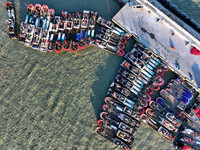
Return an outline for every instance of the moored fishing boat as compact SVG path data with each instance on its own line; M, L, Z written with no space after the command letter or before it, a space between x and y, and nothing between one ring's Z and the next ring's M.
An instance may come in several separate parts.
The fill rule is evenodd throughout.
M121 130L116 126L112 124L108 123L107 122L103 120L99 120L98 123L99 126L105 128L103 129L107 129L109 130L115 134L116 134L117 137L130 144L133 144L134 140L134 136L133 135L123 131L124 130Z
M120 42L109 37L109 36L101 34L102 33L98 33L95 37L97 39L101 41L104 41L108 44L112 46L118 48L116 49L121 49L121 50L125 48L124 44L123 44Z
M57 40L55 46L55 52L60 53L62 51L63 45L65 38L65 33L61 32L58 32L58 35Z
M35 30L33 36L32 44L32 48L38 50L40 49L40 41L42 34L42 29L40 28L35 28Z
M118 122L114 120L107 121L102 119L101 118L98 122L98 125L101 127L105 128L109 128L113 126L114 126L115 130L117 128L130 134L133 136L134 136L137 130L138 129L132 128L126 124L122 122Z
M158 76L156 77L155 77L154 81L160 86L162 86L164 83L165 82L164 79L159 76Z
M52 31L51 30L53 23L55 15L55 13L54 9L48 9L48 13L47 18L46 27L43 28L46 30Z
M149 106L155 111L159 114L164 117L174 125L178 128L183 123L179 120L181 119L174 116L174 115L169 112L168 112L162 108L159 104L153 101L150 101Z
M35 26L33 25L28 25L27 28L27 35L25 41L24 46L26 46L30 47L32 45L32 41L35 29Z
M154 120L166 128L170 131L174 133L176 133L178 129L168 121L163 118L157 113L151 109L149 108L146 109L146 114Z
M136 66L135 65L131 65L128 61L124 60L121 64L122 67L134 74L138 75L140 73L140 69Z
M112 85L111 83L110 88L114 89L113 90L118 92L124 95L125 96L130 99L136 99L139 97L137 95L131 92L131 91L124 87L115 82L112 82Z
M73 52L77 52L78 48L79 40L78 42L79 38L78 40L80 34L76 33L76 31L74 31L73 34L72 42L71 47L71 51Z
M63 45L63 49L64 51L68 51L70 49L71 41L73 37L73 35L71 30L67 31L65 31L65 39Z
M131 148L132 147L123 141L119 139L114 136L113 135L111 131L110 133L110 131L106 129L101 127L97 127L95 130L96 133L101 136L105 138L115 144L120 148L122 148L126 150L130 150Z
M140 117L140 118L144 123L148 125L152 128L157 131L166 138L171 141L174 141L175 137L175 136L166 129L159 124L148 116L144 114L143 113Z
M113 119L119 121L121 121L130 126L133 128L139 128L141 123L140 122L140 121L133 119L130 117L120 112L118 113L109 112L111 113L102 112L100 115L100 117L104 120L108 120Z
M19 40L18 38L19 42L20 42L24 43L27 35L27 25L28 27L27 23L22 22L20 25Z
M142 100L147 102L151 101L151 96L148 94L143 92L141 93L140 93L139 97L140 95L140 99L142 99Z
M123 56L125 53L122 49L118 49L118 48L111 45L110 45L104 41L103 41L96 39L95 41L95 45L105 50L110 52L111 53L115 54L119 56Z
M48 16L48 11L49 9L47 5L43 5L41 8L40 15L41 24L43 24L41 26L43 30L47 30L49 25Z
M108 20L104 19L103 18L99 16L96 22L103 26L107 28L113 28L114 27L114 23Z
M156 81L152 81L154 82L150 85L150 88L156 91L160 90L160 88L159 83L158 85Z
M131 100L125 97L125 96L114 91L110 88L109 89L107 93L109 95L113 97L114 98L108 97L104 98L107 99L111 99L116 100L120 102L124 105L130 108L134 108L134 104L135 104L134 100Z
M127 79L132 82L136 79L136 76L133 74L124 69L125 68L120 67L117 72L119 74ZM143 83L142 81L141 85Z
M35 25L36 28L38 28L40 24L40 15L42 6L40 4L36 4L35 7L35 9L34 14L32 19L31 24ZM30 21L29 22L30 24Z
M96 20L97 16L97 12L91 11L90 13L89 26L90 31L91 30L95 28Z
M60 16L56 16L51 20L50 24L49 31L56 32L58 31L58 25L60 21Z
M71 31L73 28L74 16L67 12L64 12L64 15L66 19L65 23L66 25L66 30Z
M55 47L55 43L57 39L57 33L51 32L49 32L49 36L48 45L48 51L51 52L53 51Z
M31 23L32 21L33 16L35 11L35 6L33 4L29 4L27 7L27 12L26 16L25 23Z
M156 74L160 76L163 76L164 74L164 70L163 72L162 68L160 68L156 70Z
M139 114L142 112L144 112L144 108L135 106L133 109L131 109L127 107L122 105L111 99L105 99L105 103L107 103L103 105L103 110L106 111L110 112L111 111L118 111L123 112L123 113L128 115L133 118L137 120L139 120Z
M40 51L43 52L47 52L48 44L48 42L47 42L49 38L49 32L44 30L43 29L41 38Z
M73 28L76 29L80 29L81 23L81 13L82 12L78 11L74 14L74 23L72 24L74 24Z
M148 87L143 91L146 93L150 95L153 94L153 90L149 87Z
M165 72L166 72L170 69L169 68L166 63L163 63L162 61L161 66L162 70Z
M6 4L6 8L8 16L8 19L6 20L7 28L8 28L7 31L8 29L9 38L14 39L15 39L17 35L17 31L16 28L17 26L15 14L15 10L13 5L9 0Z

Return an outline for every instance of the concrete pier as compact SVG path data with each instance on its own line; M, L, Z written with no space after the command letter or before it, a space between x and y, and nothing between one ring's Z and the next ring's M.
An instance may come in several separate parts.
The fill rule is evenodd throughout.
M199 33L161 5L157 0L137 0L133 3L128 3L113 17L113 21L135 37L137 39L142 42L145 46L153 51L157 54L161 56L171 67L171 68L184 77L189 79L197 88L200 88L200 56L196 56L189 53L192 47L195 47L200 50L200 33ZM176 66L178 62L180 69Z

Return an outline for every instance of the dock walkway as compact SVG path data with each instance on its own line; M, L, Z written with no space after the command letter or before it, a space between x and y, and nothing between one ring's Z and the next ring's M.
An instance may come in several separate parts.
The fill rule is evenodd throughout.
M176 72L189 79L193 81L191 82L198 88L200 88L200 56L197 56L190 54L190 50L193 46L200 49L200 34L195 30L180 19L170 12L158 2L155 0L136 0L135 4L131 3L128 3L113 17L113 21L131 34L136 38L137 38L148 48L152 50L157 54L161 56ZM180 69L176 66L178 62Z

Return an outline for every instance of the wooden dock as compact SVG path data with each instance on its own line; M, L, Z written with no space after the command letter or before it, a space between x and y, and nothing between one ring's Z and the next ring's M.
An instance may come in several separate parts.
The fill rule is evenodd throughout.
M118 25L131 34L136 39L142 42L145 46L153 51L157 54L161 56L170 66L174 70L181 75L189 80L198 88L200 88L200 56L196 56L189 53L192 47L195 47L200 50L200 35L198 32L178 18L161 5L157 0L137 0L133 3L128 3L114 16L112 20ZM177 62L181 68L179 70L177 67Z

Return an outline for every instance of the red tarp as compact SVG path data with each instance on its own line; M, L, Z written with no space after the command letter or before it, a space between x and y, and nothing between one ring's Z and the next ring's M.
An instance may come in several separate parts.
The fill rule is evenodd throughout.
M199 50L195 47L193 47L190 52L190 54L199 55L200 55L200 50Z

